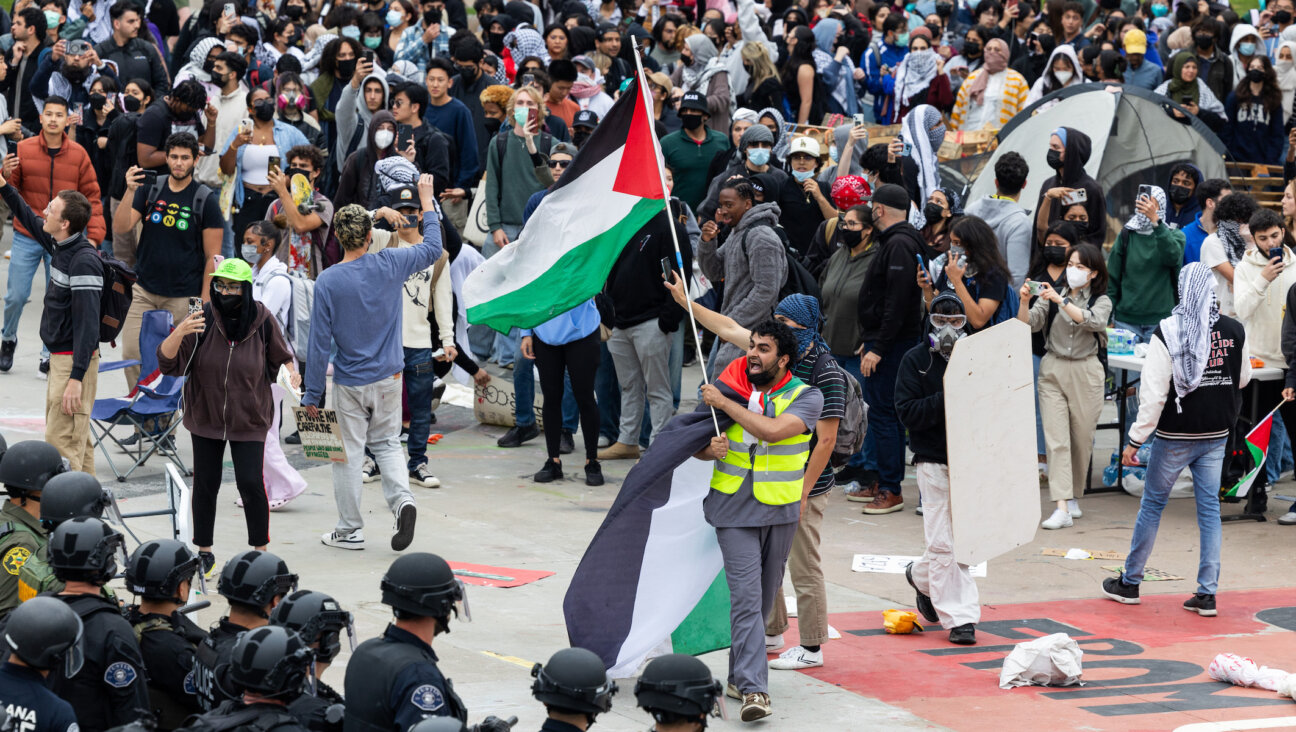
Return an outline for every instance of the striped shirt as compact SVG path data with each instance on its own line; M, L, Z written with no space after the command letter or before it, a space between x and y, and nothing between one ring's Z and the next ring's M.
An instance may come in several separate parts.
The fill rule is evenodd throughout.
M823 394L823 406L819 419L844 419L847 394L847 387L843 371L838 367L830 354L817 344L812 346L808 354L801 358L792 368L792 374L796 377L816 388ZM834 471L829 463L824 469L811 491L810 496L817 496L829 492L835 484ZM811 440L811 452L817 443L818 438L816 434ZM823 366L816 368L821 358L829 359Z

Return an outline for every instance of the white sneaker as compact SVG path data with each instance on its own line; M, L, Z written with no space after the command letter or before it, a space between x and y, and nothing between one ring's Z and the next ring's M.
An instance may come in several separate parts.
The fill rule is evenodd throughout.
M381 472L373 459L366 456L362 468L362 482L369 483L381 480Z
M365 547L362 531L358 529L349 533L342 533L337 531L333 531L323 534L321 539L323 544L333 547L351 550L363 550Z
M783 647L784 643L783 634L773 636L765 635L765 645L767 652L773 652Z
M440 480L434 476L426 463L425 463L409 473L409 479L411 483L427 488L437 488L441 486Z
M1049 518L1042 522L1041 527L1045 529L1059 529L1073 526L1073 522L1070 514L1062 509L1056 509Z
M742 700L743 696L741 693L733 683L728 683L725 692L726 696L736 700Z
M1067 501L1067 509L1072 519L1083 517L1083 513L1078 504L1077 499L1071 499Z
M769 661L769 668L777 670L796 670L823 666L823 651L811 652L799 645L785 651L777 658Z
M1296 525L1296 510L1292 510L1280 517L1277 521L1278 524L1286 526L1291 525Z
M599 449L610 447L613 441L609 438L605 436L600 435L598 439L597 445Z

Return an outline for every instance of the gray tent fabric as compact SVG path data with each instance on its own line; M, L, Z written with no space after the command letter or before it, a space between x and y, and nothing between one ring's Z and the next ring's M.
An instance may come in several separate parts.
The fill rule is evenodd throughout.
M966 200L977 200L994 193L994 163L1009 150L1024 156L1031 170L1019 202L1032 216L1042 183L1054 173L1046 164L1049 134L1059 126L1081 130L1091 138L1093 149L1085 170L1096 179L1107 195L1109 243L1113 241L1120 227L1134 212L1134 202L1139 184L1168 186L1170 167L1186 161L1198 167L1205 178L1226 178L1223 143L1198 119L1186 124L1171 116L1169 109L1183 109L1167 98L1144 89L1112 84L1089 84L1063 89L1048 95L1016 117L1000 131L998 145L974 180ZM952 181L969 179L967 161L960 169L948 168L943 176ZM1033 110L1056 98L1058 103L1036 114Z

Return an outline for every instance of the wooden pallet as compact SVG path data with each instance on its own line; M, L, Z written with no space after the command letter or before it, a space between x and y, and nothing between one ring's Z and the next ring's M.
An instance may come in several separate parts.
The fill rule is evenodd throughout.
M1264 208L1280 211L1282 198L1284 193L1284 166L1270 165L1260 163L1228 162L1226 168L1228 179L1234 191L1248 193Z
M998 130L983 130L974 132L947 132L943 143L937 152L937 160L946 161L983 153L994 148ZM792 133L793 137L808 136L820 143L823 157L827 157L828 148L834 143L832 127L803 125L793 127ZM900 134L901 124L881 126L868 126L868 145L888 144Z

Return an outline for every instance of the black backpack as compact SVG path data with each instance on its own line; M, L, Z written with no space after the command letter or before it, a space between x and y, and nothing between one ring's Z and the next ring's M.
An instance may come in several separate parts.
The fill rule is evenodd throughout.
M137 280L136 272L123 262L99 250L98 254L103 268L103 286L100 296L100 314L99 341L116 345L115 340L120 335L133 300L133 287Z
M1109 372L1107 346L1107 338L1105 330L1094 334L1098 344L1097 357L1103 368L1104 373ZM1059 312L1059 307L1057 303L1049 302L1045 325L1041 332L1045 343L1047 343L1047 339L1053 323ZM1091 294L1085 309L1091 309L1100 295Z

